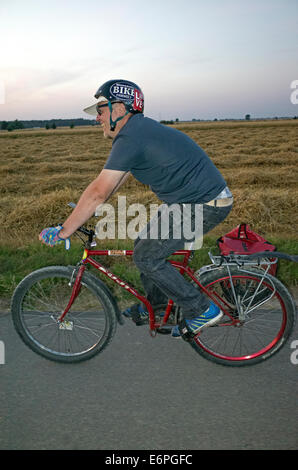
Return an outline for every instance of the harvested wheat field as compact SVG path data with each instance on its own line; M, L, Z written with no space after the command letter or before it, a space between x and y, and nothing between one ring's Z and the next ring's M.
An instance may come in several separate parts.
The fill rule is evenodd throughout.
M111 147L111 141L104 139L101 129L97 127L87 127L74 129L61 128L54 130L25 130L11 133L4 131L0 132L1 211L0 218L0 242L8 242L13 239L23 244L30 243L42 228L64 220L70 212L66 202L72 201L76 202L84 189L101 170ZM267 237L277 236L287 239L297 239L297 207L298 191L297 187L298 149L298 120L281 120L279 121L235 122L179 123L175 127L189 135L205 150L222 173L233 193L235 201L233 210L225 222L213 231L210 235L218 236L231 229L241 222L248 222L254 230ZM127 203L139 202L147 205L159 202L149 188L137 182L131 177L118 193L127 196ZM117 204L117 194L109 202Z

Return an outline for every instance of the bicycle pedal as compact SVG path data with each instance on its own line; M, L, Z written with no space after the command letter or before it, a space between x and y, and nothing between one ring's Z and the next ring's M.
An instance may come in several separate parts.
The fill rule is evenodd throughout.
M132 318L132 320L135 324L137 326L141 326L149 323L148 317L147 319L136 319Z
M194 338L196 336L192 333L188 332L181 335L181 336L183 340L187 342L191 342Z
M155 331L157 331L157 333L162 334L166 334L164 335L171 334L172 330L172 327L167 328L165 327L161 327L163 328L159 328Z
M179 328L180 334L181 332L181 337L183 340L187 342L191 342L196 335L194 333L190 332L188 328L184 319L180 322Z

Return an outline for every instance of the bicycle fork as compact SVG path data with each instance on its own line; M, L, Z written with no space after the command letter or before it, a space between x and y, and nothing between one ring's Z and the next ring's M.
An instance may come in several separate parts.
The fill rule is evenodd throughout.
M83 275L86 268L87 267L83 264L82 264L77 271L76 267L73 272L70 280L69 285L70 286L72 285L75 274L77 272L77 274L73 286L70 299L65 309L57 321L58 323L62 323L64 319L64 318L70 309L76 298L78 296L81 289L81 280Z

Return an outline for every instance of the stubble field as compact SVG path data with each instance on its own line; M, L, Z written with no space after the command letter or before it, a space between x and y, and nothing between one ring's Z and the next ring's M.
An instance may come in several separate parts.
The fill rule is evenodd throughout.
M28 272L41 266L71 262L62 247L52 250L39 244L38 235L43 228L64 221L72 210L66 204L70 201L77 202L81 193L102 169L111 148L111 140L104 139L101 129L96 126L72 129L62 128L54 130L26 130L15 132L0 132L0 262L0 292L11 293L14 285ZM222 173L234 195L234 207L227 219L210 233L199 256L199 263L209 261L205 245L215 243L216 238L230 230L241 222L248 222L253 229L271 241L277 243L279 249L298 254L297 215L298 120L276 121L240 122L178 123L176 127L190 136L205 150ZM109 202L116 205L118 195L126 195L128 204L138 202L147 205L160 202L149 188L131 178ZM281 279L289 284L297 284L297 267L288 262L281 270ZM126 242L100 241L98 245L119 248L123 248ZM119 270L129 272L117 261ZM91 224L96 223L96 219L91 219Z
M41 229L58 221L63 221L70 211L66 204L71 200L76 202L84 189L101 170L111 148L111 141L104 139L100 128L62 129L43 131L30 130L10 133L0 133L0 170L1 174L0 187L1 200L0 225L1 229L0 242L18 239L18 243L30 243ZM283 121L191 123L178 124L177 128L191 137L207 152L222 173L234 195L235 202L233 210L225 222L211 233L216 236L232 228L240 222L247 222L259 233L269 237L275 236L289 238L297 238L297 215L298 121ZM139 183L131 177L118 193L127 196L127 203L138 202L146 205L159 202L149 188ZM117 194L110 202L116 203Z

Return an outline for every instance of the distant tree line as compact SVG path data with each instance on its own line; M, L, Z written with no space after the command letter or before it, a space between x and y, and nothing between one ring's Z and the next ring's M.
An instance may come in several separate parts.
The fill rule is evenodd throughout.
M168 125L172 125L176 123L179 123L179 118L176 118L174 122L174 120L161 120L160 123L163 124Z
M40 120L19 120L17 119L13 121L0 121L0 130L6 130L11 131L21 129L40 128L51 129L55 129L58 127L68 127L73 128L76 126L86 126L95 125L97 121L81 118L74 119L62 119ZM171 125L179 123L179 117L174 120L162 120L160 121L162 124ZM289 117L285 118L281 117L276 117L274 118L261 118L264 119L292 119ZM244 119L248 121L252 119L250 114L246 114ZM215 118L214 121L236 120L240 119L219 119ZM204 120L194 118L191 122L199 122ZM294 119L298 119L298 115L291 118Z
M24 124L16 119L15 121L2 121L1 124L1 130L6 130L11 131L17 129L24 129Z
M5 130L12 131L18 129L41 128L51 129L55 129L58 127L69 127L73 128L76 126L95 125L97 121L93 120L86 119L80 118L75 119L62 119L40 120L19 120L17 119L13 121L0 121L0 129Z

